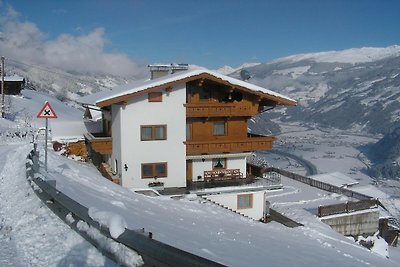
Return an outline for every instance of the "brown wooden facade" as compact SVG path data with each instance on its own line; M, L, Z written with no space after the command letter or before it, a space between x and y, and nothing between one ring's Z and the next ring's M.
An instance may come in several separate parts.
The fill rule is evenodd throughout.
M249 137L247 127L248 127L247 120L259 112L261 103L261 99L256 95L247 92L236 90L231 87L214 82L206 79L199 79L187 83L187 103L185 104L187 121L187 134L186 147L187 155L225 153L231 153L250 152L258 150L267 150L272 149L273 137L265 136ZM224 128L224 132L214 132L217 125L220 129Z

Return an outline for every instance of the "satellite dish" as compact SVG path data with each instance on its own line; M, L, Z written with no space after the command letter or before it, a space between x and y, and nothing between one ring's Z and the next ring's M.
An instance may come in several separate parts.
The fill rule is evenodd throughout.
M249 80L251 77L250 72L248 70L244 69L243 68L240 72L241 79L244 81Z

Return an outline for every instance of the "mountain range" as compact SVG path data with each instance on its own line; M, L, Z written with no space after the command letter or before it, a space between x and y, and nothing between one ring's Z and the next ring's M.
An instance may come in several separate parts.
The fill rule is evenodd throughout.
M386 134L400 124L400 46L391 46L386 48L368 48L352 49L335 52L326 52L291 56L245 68L250 72L252 77L249 82L265 87L298 100L298 106L294 108L288 108L285 112L285 119L293 121L304 121L317 123L330 127L355 130L376 134ZM240 69L229 75L240 78Z

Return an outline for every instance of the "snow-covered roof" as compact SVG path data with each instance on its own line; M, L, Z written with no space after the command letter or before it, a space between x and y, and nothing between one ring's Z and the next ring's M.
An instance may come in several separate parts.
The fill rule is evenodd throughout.
M110 90L99 92L99 93L84 97L78 101L83 104L95 104L98 106L107 106L111 104L122 102L121 98L132 96L148 89L153 89L178 83L182 83L201 78L207 78L231 85L234 87L238 87L243 90L247 90L260 95L266 98L273 100L282 105L296 105L296 101L290 98L265 88L243 81L212 71L205 69L193 70L183 71L168 75L155 79L139 80L132 83L116 87Z
M14 76L5 76L4 79L5 82L23 82L24 80L24 78L16 75L12 75Z
M338 187L355 185L359 183L358 181L352 178L347 176L344 174L340 172L335 172L331 173L321 174L311 176L311 178L325 183L333 185Z
M52 136L52 141L55 141L63 143L66 142L75 142L80 140L84 140L84 135L87 131L83 122L84 121L75 121L55 120L51 122Z
M369 196L374 198L385 199L386 199L390 197L385 193L374 186L370 185L366 185L362 186L358 186L351 189L353 191Z

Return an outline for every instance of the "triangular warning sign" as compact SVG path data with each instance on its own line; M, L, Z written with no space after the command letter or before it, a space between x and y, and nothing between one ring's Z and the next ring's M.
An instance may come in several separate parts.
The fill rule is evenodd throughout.
M46 101L40 112L38 113L37 118L57 118L57 116L50 104L50 103Z

